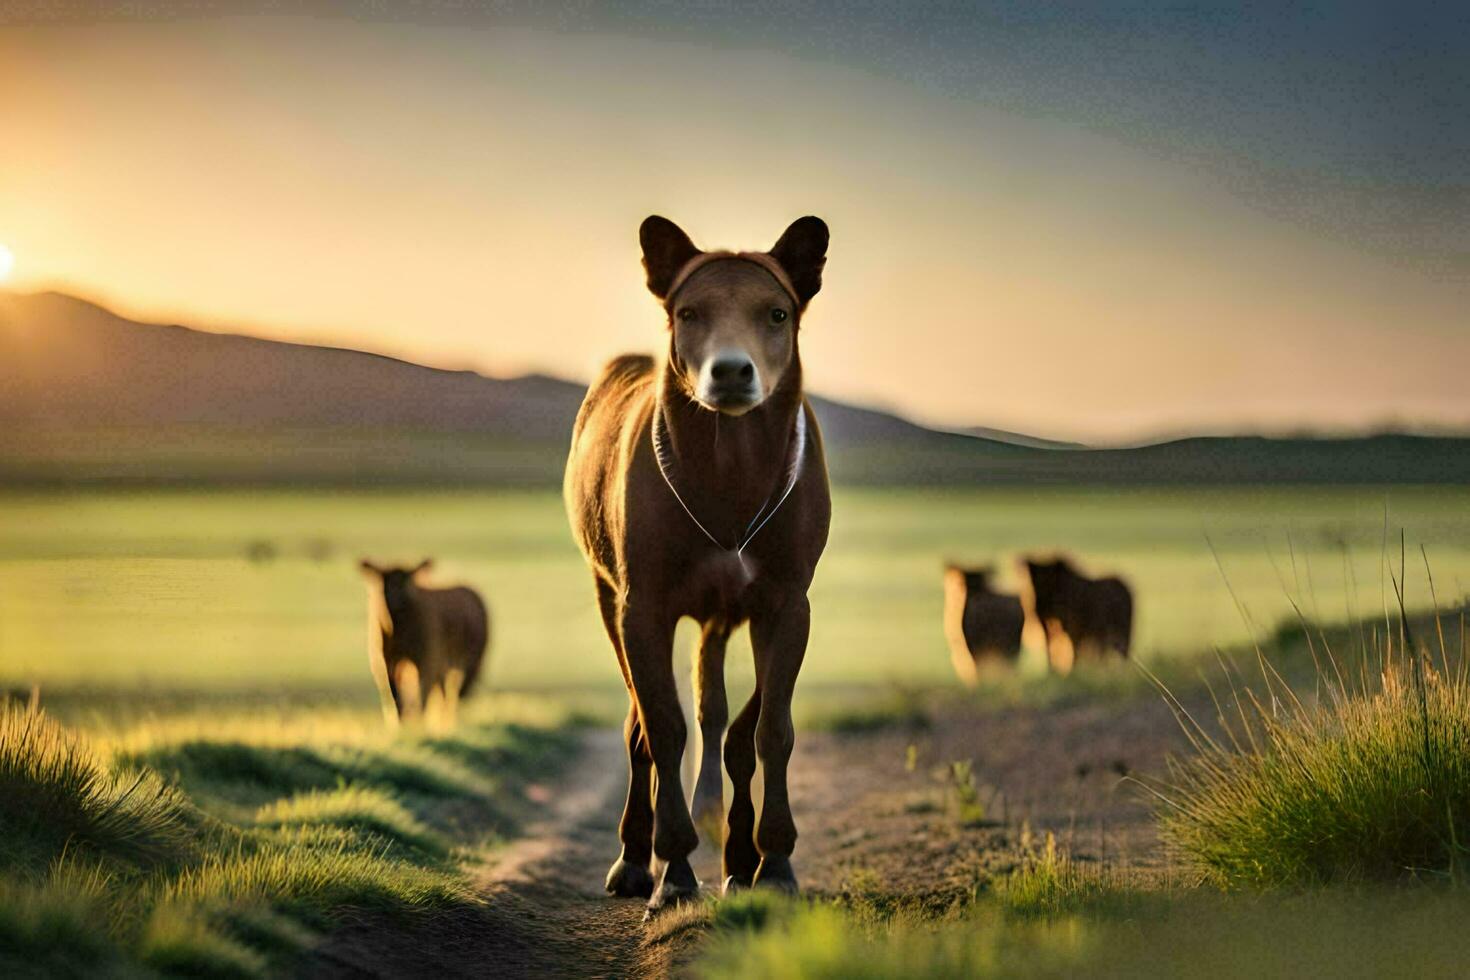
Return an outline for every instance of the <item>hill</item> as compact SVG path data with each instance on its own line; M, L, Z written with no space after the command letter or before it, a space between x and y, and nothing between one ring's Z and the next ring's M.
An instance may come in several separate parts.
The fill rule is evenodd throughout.
M1089 447L1082 443L1044 438L987 426L972 426L955 430L962 434L1004 443L1046 449L1085 449Z
M556 485L583 385L537 374L507 379L433 368L377 354L130 321L88 301L56 293L0 295L0 479L10 485L72 483L256 483L261 484ZM816 402L837 482L874 484L1195 483L1470 483L1470 439L1392 435L1355 439L1199 438L1131 449L1094 450L986 429L993 437L931 430L888 413L818 398Z

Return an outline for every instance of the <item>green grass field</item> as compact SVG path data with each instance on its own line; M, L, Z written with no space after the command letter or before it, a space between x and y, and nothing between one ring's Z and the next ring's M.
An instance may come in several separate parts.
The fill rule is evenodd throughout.
M12 701L0 725L7 842L0 846L0 962L55 971L263 976L288 971L324 935L365 914L390 927L424 913L478 915L467 869L521 827L533 782L551 778L575 748L573 706L615 716L621 685L555 493L215 491L18 493L0 497L0 686L40 691L41 716ZM1226 975L1295 973L1322 965L1436 971L1462 960L1461 943L1444 941L1466 904L1460 882L1462 827L1423 829L1442 801L1464 802L1464 765L1439 765L1438 796L1421 793L1413 698L1356 702L1393 717L1357 726L1369 751L1342 752L1336 716L1279 735L1292 752L1231 762L1201 754L1190 799L1200 815L1248 813L1252 822L1172 824L1183 847L1248 865L1269 850L1243 829L1302 844L1296 867L1331 867L1302 881L1356 879L1363 868L1404 865L1449 887L1426 892L1230 895L1211 888L1147 890L1052 855L938 919L881 916L859 907L730 902L684 917L713 932L697 971L716 978L755 966L775 977L1130 974L1148 966ZM814 631L797 705L838 731L886 725L954 683L940 625L942 560L998 561L1014 587L1013 557L1024 550L1068 549L1093 571L1126 574L1138 592L1137 656L1174 681L1213 649L1273 636L1296 602L1321 622L1377 617L1394 603L1387 570L1405 534L1410 606L1432 601L1418 546L1423 541L1441 607L1462 601L1470 584L1470 490L1317 488L1293 490L846 491L838 495L832 541L813 590ZM365 590L355 565L361 554L384 560L438 559L440 579L480 586L494 611L491 688L453 735L384 729L366 667ZM994 694L1087 697L1149 686L1142 674L1107 669L1046 681L1039 651L1029 651L1019 677ZM1342 822L1343 798L1361 803L1357 849L1324 857L1306 813ZM1445 709L1445 745L1464 744L1464 674L1452 694L1426 702ZM733 657L732 687L749 683L749 657ZM1382 952L1396 939L1414 948L1409 960ZM1361 918L1378 924L1369 939L1353 944ZM1298 933L1321 939L1283 958ZM1293 783L1301 759L1321 762Z
M325 933L364 919L390 929L428 914L472 911L482 905L466 870L497 841L515 833L528 810L527 787L554 775L576 747L570 717L549 702L504 698L481 704L454 733L389 732L371 710L202 712L95 728L87 737L20 702L0 701L0 963L4 976L281 976Z
M365 662L365 592L354 563L360 555L407 560L434 555L443 581L463 580L485 591L494 619L490 684L507 689L620 690L616 668L596 615L590 578L570 541L558 496L543 492L372 493L159 491L155 492L38 492L0 496L0 683L52 692L85 687L110 691L324 691L365 703L373 697ZM1065 548L1092 570L1127 575L1139 595L1136 649L1143 662L1198 653L1270 632L1290 611L1288 596L1297 596L1309 616L1335 621L1380 612L1386 598L1385 528L1395 555L1400 527L1410 543L1410 604L1430 601L1416 545L1426 542L1442 604L1470 591L1470 491L1450 488L1312 488L1256 491L1236 489L849 491L837 495L832 539L813 590L814 629L802 681L807 690L871 683L921 686L952 681L940 625L940 561L999 561L1013 586L1012 556L1026 549ZM748 655L731 659L733 683L749 672ZM1041 669L1034 650L1025 665Z

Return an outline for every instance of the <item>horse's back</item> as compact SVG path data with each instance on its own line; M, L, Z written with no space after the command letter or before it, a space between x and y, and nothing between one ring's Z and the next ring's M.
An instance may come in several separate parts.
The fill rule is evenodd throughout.
M647 355L623 355L609 362L589 388L575 422L564 482L564 500L575 540L587 559L605 578L613 563L613 536L608 522L618 520L618 490L630 467L641 420L652 401L655 373L655 360Z

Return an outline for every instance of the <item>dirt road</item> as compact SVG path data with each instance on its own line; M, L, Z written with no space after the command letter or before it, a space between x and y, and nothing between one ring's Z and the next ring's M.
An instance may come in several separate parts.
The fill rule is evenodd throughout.
M1152 701L996 712L959 708L940 713L922 730L887 730L863 735L801 734L792 768L792 794L802 835L795 858L798 874L808 894L864 897L941 907L964 899L1016 864L1027 829L1037 841L1050 829L1074 854L1155 872L1165 864L1146 804L1124 781L1122 772L1161 770L1164 753L1182 746L1177 726L1164 704ZM609 899L602 891L602 876L619 851L615 831L625 792L626 763L617 732L589 733L579 760L567 776L535 794L546 800L544 812L515 844L491 854L476 883L486 902L474 910L428 918L406 930L367 923L335 933L302 972L312 976L662 977L678 973L696 950L700 928L644 927L642 901ZM696 871L709 889L718 884L718 851L707 843L696 853ZM972 778L956 778L954 762L969 762ZM964 805L968 785L979 808Z

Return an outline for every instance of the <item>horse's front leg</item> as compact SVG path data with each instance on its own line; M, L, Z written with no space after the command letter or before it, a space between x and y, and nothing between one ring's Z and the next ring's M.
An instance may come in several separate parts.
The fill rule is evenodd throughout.
M618 830L622 846L620 854L605 877L605 889L614 896L648 898L653 892L654 884L649 869L652 856L653 817L652 804L652 765L622 644L620 607L615 588L599 578L597 584L599 609L627 686L630 702L623 733L629 764L629 788Z
M787 767L794 745L791 705L796 679L803 661L810 629L810 607L804 591L792 588L752 618L751 627L761 698L755 733L756 752L764 771L764 800L755 840L761 859L754 882L794 893L798 887L790 859L798 836L790 808L787 781Z
M674 619L657 604L631 599L623 603L620 630L639 717L652 759L655 777L653 855L662 866L659 880L649 901L649 914L696 896L699 886L688 858L699 842L683 793L680 770L688 731L678 697L672 662Z

